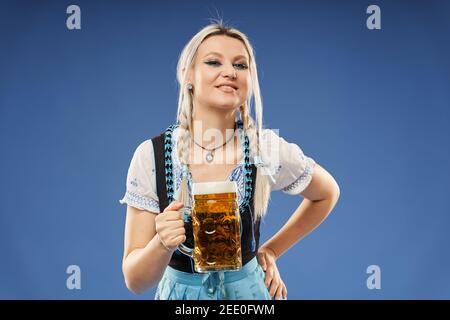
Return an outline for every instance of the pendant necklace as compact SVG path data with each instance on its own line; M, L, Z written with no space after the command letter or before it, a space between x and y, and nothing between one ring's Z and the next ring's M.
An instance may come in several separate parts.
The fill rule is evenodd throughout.
M197 143L193 138L193 140L195 144L204 150L208 151L205 158L208 163L211 163L214 159L214 151L219 148L224 146L234 137L236 128L236 125L235 125L233 134L232 134L230 138L221 145L218 146L210 149L211 148L206 148Z

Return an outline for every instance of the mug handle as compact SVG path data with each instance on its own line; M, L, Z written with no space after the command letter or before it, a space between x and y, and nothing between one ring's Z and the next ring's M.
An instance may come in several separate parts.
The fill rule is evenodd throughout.
M185 255L191 258L193 258L193 249L186 246L183 243L178 246L178 250ZM185 223L188 222L188 219L190 215L190 209L188 208L183 208L180 210L183 216L183 219Z

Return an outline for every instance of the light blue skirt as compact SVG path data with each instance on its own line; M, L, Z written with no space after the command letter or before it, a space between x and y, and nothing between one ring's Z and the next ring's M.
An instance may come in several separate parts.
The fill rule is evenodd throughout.
M264 281L265 275L255 256L238 271L226 271L202 273L188 273L179 271L169 266L167 267L163 276L158 285L155 297L156 300L272 300Z

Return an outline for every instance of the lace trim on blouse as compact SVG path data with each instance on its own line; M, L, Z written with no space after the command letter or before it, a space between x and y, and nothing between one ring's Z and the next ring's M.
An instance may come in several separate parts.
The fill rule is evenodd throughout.
M126 191L125 195L123 199L119 201L122 204L126 204L137 208L141 210L146 210L151 212L158 213L160 212L159 203L159 202L153 199L147 198L130 191Z
M293 182L281 190L284 192L292 195L301 193L308 186L312 179L312 175L314 170L315 165L315 161L311 158L306 158L306 166L304 172Z

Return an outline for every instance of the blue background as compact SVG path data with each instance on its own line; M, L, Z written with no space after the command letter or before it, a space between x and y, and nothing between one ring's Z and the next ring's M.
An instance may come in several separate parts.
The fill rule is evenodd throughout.
M280 258L279 265L291 299L450 299L450 213L448 208L450 113L450 3L446 1L312 1L154 1L0 1L0 8L0 213L0 299L153 299L154 289L139 297L130 293L125 286L121 270L124 224L126 207L118 204L124 193L127 170L134 150L143 141L159 133L175 121L177 94L175 71L179 53L188 40L212 18L219 16L248 35L255 48L264 102L265 127L280 129L280 136L297 144L335 177L341 188L341 199L328 219L317 229ZM302 198L275 192L262 231L264 240L277 231L301 202ZM67 30L66 9L71 3L81 6L81 30ZM372 3L381 7L381 30L368 30L366 9ZM68 290L66 268L73 263L81 268L81 290ZM368 290L366 268L373 264L381 267L381 290Z

